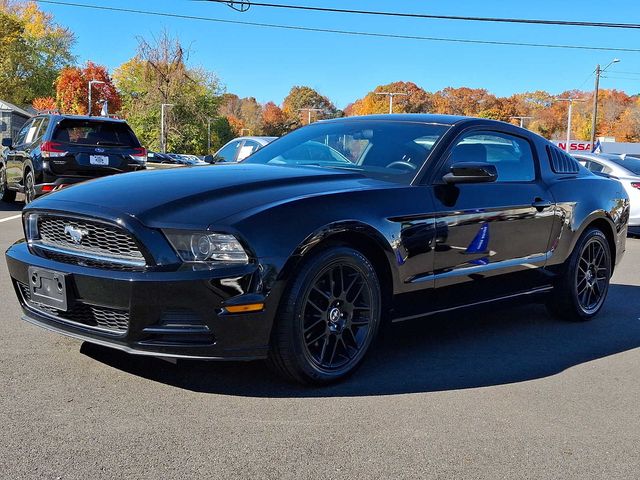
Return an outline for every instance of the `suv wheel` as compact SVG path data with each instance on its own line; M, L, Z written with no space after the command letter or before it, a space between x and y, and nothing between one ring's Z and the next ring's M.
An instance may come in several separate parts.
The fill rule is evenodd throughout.
M33 173L30 171L28 171L24 179L24 184L25 204L31 203L35 198L36 193L35 192L35 183Z
M0 166L0 200L9 203L14 201L16 196L16 192L9 189L7 184L6 173L6 166Z
M381 312L381 293L376 273L370 262L360 252L344 247L332 247L318 253L306 261L297 272L282 300L274 328L270 358L271 365L281 374L290 379L306 384L325 384L337 381L351 374L361 363L379 328Z
M592 319L602 308L608 292L612 270L612 259L609 245L605 236L599 229L591 228L585 232L579 240L569 260L564 272L560 278L550 299L547 304L547 309L554 315L566 319L576 321L584 321Z

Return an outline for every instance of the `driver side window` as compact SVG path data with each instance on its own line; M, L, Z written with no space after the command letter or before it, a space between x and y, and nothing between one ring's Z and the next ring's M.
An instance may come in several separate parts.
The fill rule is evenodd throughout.
M496 168L498 173L497 182L530 182L536 179L535 166L532 148L528 141L520 137L500 132L480 132L476 131L463 136L454 147L447 162L446 171L455 163L476 162L493 164Z

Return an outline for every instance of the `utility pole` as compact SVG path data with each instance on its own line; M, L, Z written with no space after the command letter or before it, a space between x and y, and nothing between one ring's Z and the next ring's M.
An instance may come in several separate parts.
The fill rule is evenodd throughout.
M210 154L211 152L211 118L207 118L207 129L208 133L207 142L207 154Z
M567 135L567 141L565 146L565 150L568 154L570 150L571 131L572 125L572 116L573 102L581 102L585 100L573 97L569 97L567 98L554 99L557 101L564 101L568 102L568 112Z
M621 61L615 57L604 69L601 69L599 63L596 67L595 74L595 84L593 100L592 121L591 137L590 141L591 141L592 150L595 143L597 124L598 97L599 93L599 83L601 74L609 68L613 64Z
M161 153L166 153L165 127L165 107L169 107L174 105L172 104L168 104L164 103L162 104L161 105L161 136L160 140L161 148Z
M395 96L406 96L409 94L402 92L373 92L377 95L384 95L389 97L389 114L393 114L393 100Z
M530 116L512 116L509 118L519 120L520 124L519 126L522 128L524 128L524 121L527 120L534 118Z
M104 81L96 80L90 80L88 83L88 116L92 116L92 86L95 84L102 84L106 83Z
M318 108L299 108L298 111L302 111L305 112L305 110L308 114L308 124L311 124L311 118L312 112L322 112L325 110Z

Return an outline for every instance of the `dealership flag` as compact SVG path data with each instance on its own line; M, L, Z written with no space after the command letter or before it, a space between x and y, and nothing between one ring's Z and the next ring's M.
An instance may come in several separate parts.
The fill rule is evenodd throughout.
M103 103L101 111L101 116L106 117L108 116L108 102L106 99Z
M592 153L600 154L601 152L601 144L599 140L597 140L594 144L592 149Z

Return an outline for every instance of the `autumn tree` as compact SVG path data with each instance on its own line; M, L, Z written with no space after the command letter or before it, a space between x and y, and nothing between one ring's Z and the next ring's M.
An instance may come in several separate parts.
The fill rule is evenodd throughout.
M337 115L339 111L330 100L313 89L306 86L294 86L284 100L282 109L290 124L291 128L296 128L307 123L307 114L301 110L311 108L320 110L320 112L312 112L312 118L333 117Z
M488 92L486 89L477 89L465 87L456 88L448 87L433 94L433 99L434 113L471 116L491 116L495 113L497 105L496 97Z
M152 40L140 39L137 55L119 67L114 74L115 82L121 92L123 102L122 113L145 145L154 150L160 150L161 104L171 104L166 109L165 127L167 150L184 153L203 154L207 153L207 137L209 124L212 129L212 150L229 140L230 129L228 121L218 121L219 115L218 109L221 100L219 82L214 74L201 68L188 65L189 51L184 49L180 41L164 32L157 38Z
M53 111L57 109L57 105L54 97L38 97L32 101L32 106L36 111L40 112Z
M269 136L280 136L285 134L288 130L289 126L287 118L282 109L272 102L269 102L263 106L262 116L263 134Z
M107 101L110 113L117 113L121 107L121 98L106 68L88 61L84 68L74 67L68 67L62 70L56 82L56 99L59 109L63 113L86 115L88 113L89 81L94 80L101 82L92 85L92 97L91 114L95 115L100 112L103 101Z
M54 90L54 82L60 70L74 61L71 49L75 41L73 34L67 29L55 23L51 15L40 10L35 2L21 2L10 0L0 0L0 97L15 104L22 105L30 104L37 97L53 96Z
M371 92L345 109L345 114L354 115L364 115L388 113L390 100L387 95L382 94L386 92L393 92L403 94L394 97L393 101L394 109L394 113L429 113L432 109L432 95L412 82L404 82L400 81L385 85L378 86Z

